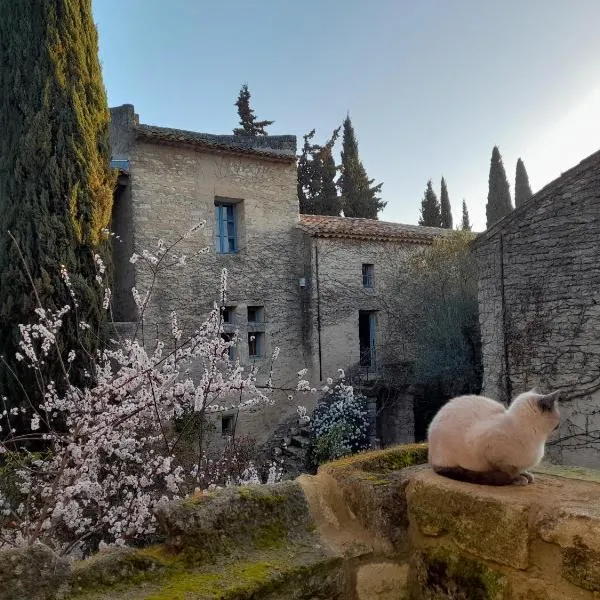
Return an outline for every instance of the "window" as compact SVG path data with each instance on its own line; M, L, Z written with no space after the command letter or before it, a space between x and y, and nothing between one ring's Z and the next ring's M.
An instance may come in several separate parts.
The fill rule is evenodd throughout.
M223 415L221 421L221 432L223 436L232 436L234 432L235 424L235 419L234 415Z
M226 254L227 253L234 253L238 251L236 217L237 209L236 204L216 202L215 207L216 249L218 253Z
M223 353L223 358L226 352L227 358L232 361L235 360L235 341L233 333L224 332L220 335L225 342L230 344L227 349Z
M248 306L248 318L247 316L248 323L264 323L264 306Z
M221 307L222 321L225 324L230 324L234 322L234 315L235 307L227 306L223 306L225 307Z
M376 339L377 335L376 330L376 311L361 311L359 313L359 338L360 360L360 366L375 368L376 364Z
M250 358L258 358L263 355L264 347L264 333L260 332L248 332L248 352Z
M374 288L374 264L368 264L364 263L366 264L362 264L362 270L363 288Z

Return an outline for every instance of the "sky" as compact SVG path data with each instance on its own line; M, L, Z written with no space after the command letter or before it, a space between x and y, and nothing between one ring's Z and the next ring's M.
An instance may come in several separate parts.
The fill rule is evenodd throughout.
M499 146L512 192L517 158L523 158L534 193L600 147L600 0L280 0L93 0L94 17L97 24L103 75L110 106L133 103L142 123L213 133L230 133L239 121L234 103L242 83L248 83L257 118L274 120L270 134L295 134L301 147L303 135L316 127L316 141L324 142L349 112L357 135L360 156L369 176L383 183L382 196L387 203L380 219L417 224L421 200L429 178L438 194L442 175L447 182L455 224L460 222L462 202L465 198L474 230L484 230L489 168L493 145Z

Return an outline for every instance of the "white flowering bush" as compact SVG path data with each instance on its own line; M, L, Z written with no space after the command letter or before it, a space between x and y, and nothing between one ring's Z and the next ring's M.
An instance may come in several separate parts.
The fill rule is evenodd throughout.
M38 306L34 322L21 326L21 344L17 358L27 365L32 375L43 387L43 402L37 407L30 403L27 416L29 431L16 430L13 421L18 416L5 405L0 418L0 548L44 542L62 554L91 549L107 544L126 544L154 534L156 526L153 510L160 502L175 500L208 486L259 482L258 471L252 463L243 464L234 444L221 456L209 456L200 438L195 461L191 464L178 459L186 428L185 419L205 421L213 414L226 410L240 410L271 401L266 392L257 387L255 369L229 360L228 349L234 341L224 339L221 306L225 300L227 272L223 272L219 300L203 323L186 335L179 326L176 313L171 313L173 343L168 350L163 341L155 341L151 349L136 339L113 340L94 358L88 386L74 386L69 377L71 365L81 357L79 348L61 354L57 337L64 315L77 307L66 270L62 277L72 296L72 305L53 311ZM193 234L198 225L170 246L160 241L155 252L143 251L133 256L131 262L144 261L155 282L163 269L184 267L187 257L176 252L176 243ZM45 379L44 365L51 361L59 361L64 379L59 382ZM111 296L102 262L97 256L97 284L105 287L105 307L109 309ZM142 320L153 289L142 292L132 290ZM42 443L47 450L36 455L25 451L24 444ZM275 482L281 475L272 464L268 479ZM233 474L226 468L232 461L237 465ZM177 419L184 419L183 427L172 426Z
M340 377L336 383L329 378L325 396L318 403L313 413L311 421L311 432L312 442L308 455L309 468L314 468L323 463L367 449L369 442L369 425L367 401L363 394L356 393L352 385L346 383L343 371L340 370Z

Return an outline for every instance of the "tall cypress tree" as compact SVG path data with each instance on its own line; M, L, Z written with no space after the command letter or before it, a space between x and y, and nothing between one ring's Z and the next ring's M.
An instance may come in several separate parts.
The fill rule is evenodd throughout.
M341 157L341 173L338 183L341 192L343 209L345 217L356 217L374 219L378 218L378 214L387 204L378 197L383 184L373 185L374 179L369 179L359 157L358 145L353 127L349 115L343 122L343 137Z
M440 197L441 217L441 227L449 229L453 229L453 221L447 187L444 177L442 177L441 182L441 193Z
M312 143L315 133L314 129L308 134L304 136L304 143L302 152L298 159L297 174L297 184L300 212L304 214L315 214L339 216L341 209L341 205L335 180L337 169L333 156L333 147L339 135L340 128L337 128L324 146Z
M299 203L299 210L301 214L315 214L315 197L316 183L313 157L315 145L311 143L316 131L314 129L304 136L304 142L301 154L298 158L297 169L297 192Z
M73 302L61 275L61 265L67 269L78 303L77 318L91 326L86 330L78 328L74 309L66 315L58 340L61 351L76 350L77 358L72 366L72 379L81 384L89 355L97 346L102 317L102 288L95 283L94 253L102 250L103 230L110 222L114 179L109 169L110 151L108 130L110 117L98 58L97 32L92 20L91 0L0 0L0 173L0 356L0 395L6 395L12 405L24 401L24 394L11 371L18 377L32 401L40 401L40 390L31 373L15 360L19 339L18 324L32 321L37 301L20 256L21 252L41 303L45 309L57 309ZM63 381L54 355L46 363L46 380ZM8 230L15 237L18 247L9 239Z
M275 121L262 120L264 121L257 121L253 110L250 106L250 101L251 95L245 83L240 90L236 103L238 114L240 118L240 123L241 127L233 129L234 135L247 136L247 137L264 136L268 135L265 128L273 124Z
M338 170L333 157L333 147L339 135L340 128L337 128L333 133L331 138L319 152L316 158L317 163L320 174L320 189L317 197L316 206L316 214L335 216L339 216L341 211L341 201L338 192L335 180Z
M462 215L461 228L462 230L471 231L471 226L469 218L469 216L467 208L466 202L463 198L462 207Z
M523 161L519 158L516 165L515 192L515 207L519 207L528 200L532 195L532 191L529 182L528 176Z
M500 153L497 146L494 146L492 154L489 176L489 185L488 198L486 207L487 229L495 223L513 210L508 182Z
M422 226L441 227L442 225L441 207L437 197L433 189L431 180L429 180L427 184L423 199L421 205L421 212L419 222L418 224Z

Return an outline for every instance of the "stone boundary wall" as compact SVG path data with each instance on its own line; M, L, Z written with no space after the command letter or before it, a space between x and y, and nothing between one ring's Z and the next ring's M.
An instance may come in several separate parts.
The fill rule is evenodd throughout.
M0 600L78 598L90 600L264 599L317 600L559 600L598 600L600 592L600 472L550 467L539 469L536 482L530 486L486 487L455 482L435 475L426 465L427 447L421 443L362 454L323 466L316 476L303 475L294 482L219 490L166 506L157 513L166 543L148 548L104 551L88 560L69 566L45 548L0 552Z

